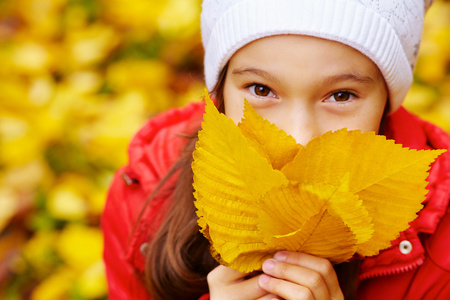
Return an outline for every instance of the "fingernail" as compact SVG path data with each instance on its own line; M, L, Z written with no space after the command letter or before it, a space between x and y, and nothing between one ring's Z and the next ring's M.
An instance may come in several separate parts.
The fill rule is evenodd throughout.
M273 259L270 259L266 260L263 264L262 269L263 267L263 271L269 271L273 269L275 264L275 261Z
M261 275L259 279L260 284L261 286L265 286L268 282L270 278L268 277L270 276L265 275Z
M279 261L285 261L287 256L287 253L284 251L279 251L281 252L277 252L274 256L275 259Z

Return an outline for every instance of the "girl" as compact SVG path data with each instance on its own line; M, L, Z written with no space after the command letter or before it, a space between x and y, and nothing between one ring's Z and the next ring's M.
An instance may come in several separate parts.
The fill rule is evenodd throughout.
M333 266L327 260L306 254L282 251L263 263L262 273L243 274L223 266L218 266L209 253L207 240L199 233L193 200L191 161L197 134L200 126L204 105L197 102L182 109L172 110L149 121L131 142L129 164L117 172L110 190L102 221L105 238L105 259L110 299L290 299L383 299L448 299L450 295L450 262L447 249L450 245L450 217L447 213L450 190L450 159L448 154L441 155L433 165L429 178L429 192L423 209L416 220L385 250L376 256ZM400 106L412 82L412 74L420 41L423 17L430 1L416 0L204 0L202 16L202 34L205 51L205 80L218 108L237 123L242 117L244 98L264 117L291 135L301 144L328 131L343 128L378 132L406 147L418 149L449 148L450 138L444 131L415 117Z

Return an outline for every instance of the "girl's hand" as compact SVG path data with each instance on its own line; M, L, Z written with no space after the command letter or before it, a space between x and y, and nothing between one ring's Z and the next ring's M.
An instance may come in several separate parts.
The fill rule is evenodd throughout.
M258 277L260 286L262 288L268 292L289 300L300 299L336 299L340 300L344 298L338 282L337 276L330 262L325 259L302 253L294 252L282 251L276 253L273 259L266 260L263 264L263 271L265 274Z
M208 274L207 278L210 294L210 299L213 300L223 299L250 300L265 300L280 299L278 296L272 295L268 292L260 287L259 282L261 275L258 275L247 279L248 274L239 272L230 268L220 265L214 269Z

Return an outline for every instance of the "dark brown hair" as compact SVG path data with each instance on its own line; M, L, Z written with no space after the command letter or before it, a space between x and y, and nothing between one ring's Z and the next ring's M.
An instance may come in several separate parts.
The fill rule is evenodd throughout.
M165 204L172 205L169 209L166 217L150 243L146 251L145 283L153 299L197 299L208 290L206 276L217 264L208 251L209 243L199 231L195 210L192 184L193 176L191 167L192 155L196 139L193 137L188 143L184 152L177 166L180 170L179 176L171 201Z
M208 292L208 287L206 279L207 274L218 264L209 253L209 243L199 231L194 205L193 188L193 175L191 167L192 157L198 133L198 129L190 138L180 158L167 177L171 176L179 170L179 175L171 200L166 204L171 206L161 211L168 211L167 215L156 233L151 240L146 251L146 260L145 273L143 277L144 282L152 298L156 300L169 299L197 299L203 294ZM345 299L353 299L356 288L356 278L359 264L357 260L353 262L340 264L335 267ZM218 83L213 92L219 111L224 113L224 107L223 90L228 66L225 66L220 75ZM165 177L164 181L169 180Z
M146 252L146 262L144 278L144 282L154 300L167 299L197 299L203 294L208 292L206 277L209 272L218 265L209 252L209 242L199 231L194 205L193 188L193 173L191 168L192 156L197 138L198 130L188 137L189 138L182 155L169 173L171 175L180 170L179 174L170 203L171 207L162 211L169 211L162 224L150 242ZM221 72L218 83L213 92L219 111L224 112L223 90L227 69L227 65ZM164 181L169 180L165 177Z

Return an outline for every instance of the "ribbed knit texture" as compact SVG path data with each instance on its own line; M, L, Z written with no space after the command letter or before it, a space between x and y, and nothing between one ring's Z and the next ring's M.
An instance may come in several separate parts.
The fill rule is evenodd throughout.
M217 82L220 71L236 51L250 42L263 37L282 34L303 34L327 39L343 43L357 49L368 57L380 68L388 86L392 112L396 110L401 104L413 80L412 74L416 61L422 30L425 5L424 0L259 0L204 0L202 15L202 35L205 52L205 77L207 88L211 91Z

